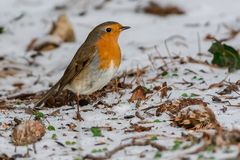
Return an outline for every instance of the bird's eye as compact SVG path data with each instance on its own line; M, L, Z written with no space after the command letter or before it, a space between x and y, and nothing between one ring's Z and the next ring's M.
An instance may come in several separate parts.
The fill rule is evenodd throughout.
M110 28L106 28L106 32L111 32L112 29Z

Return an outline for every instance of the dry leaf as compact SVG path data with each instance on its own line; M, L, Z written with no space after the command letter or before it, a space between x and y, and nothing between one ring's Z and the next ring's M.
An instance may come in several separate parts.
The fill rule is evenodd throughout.
M2 153L4 154L0 154L0 160L14 160L15 158L10 157L6 154Z
M239 90L237 85L235 84L231 84L229 85L222 91L217 94L222 95L231 94L234 90L235 92Z
M75 37L74 33L73 28L66 15L62 15L60 16L59 16L57 21L53 23L53 26L49 34L41 38L34 38L27 47L27 51L31 50L40 51L48 51L56 48L63 42L73 42L75 41Z
M149 1L149 5L144 8L143 9L145 13L153 14L161 16L166 16L174 14L176 14L180 15L186 13L183 10L176 6L168 6L164 7L156 3L151 1L150 3Z
M224 85L223 81L222 81L218 83L214 83L210 85L209 85L208 89L216 88L220 88L224 86Z
M75 41L75 37L73 29L71 24L68 19L66 15L61 15L60 17L59 15L57 22L53 24L52 30L50 31L49 35L51 35L55 36L60 37L62 41L67 42L73 42Z
M70 131L75 131L75 128L78 126L76 124L72 123L66 125L68 126Z
M12 135L12 140L14 144L15 145L19 146L26 145L30 144L35 143L43 137L45 133L45 128L43 124L39 121L28 120L23 122L14 128Z
M145 87L141 86L137 86L131 93L132 93L132 95L130 99L128 100L131 102L135 101L136 100L145 100L146 99L146 95L150 93L152 93L152 91L151 91Z
M172 113L172 114L176 114L177 113L184 108L191 105L202 105L206 106L207 104L200 99L191 98L188 98L184 99L180 99L176 101L172 102L174 101L167 101L164 103L158 106L156 112L156 116L158 116L162 113L168 111Z
M221 128L215 132L204 132L203 134L203 138L201 138L210 143L208 144L211 144L220 147L231 145L238 145L240 142L240 130L236 129L230 130L226 130Z
M174 126L178 126L187 129L197 130L200 129L210 129L218 127L218 122L216 123L215 115L213 120L212 115L207 109L206 111L206 107L202 105L196 105L194 106L190 106L180 111L177 115L173 115L172 118L172 119Z
M15 83L12 85L18 89L22 89L22 88L24 85L24 83L18 82L19 83Z
M215 40L216 39L215 36L211 35L212 34L207 34L204 39L207 40Z
M150 131L152 127L153 126L149 127L146 127L141 125L135 124L134 124L130 126L131 129L129 130L125 130L125 132L141 132Z
M167 82L165 82L161 85L163 86L158 86L154 87L154 89L159 91L161 96L161 98L167 97L167 94L168 90L172 90L170 89L172 88L167 86Z
M6 78L8 76L15 76L13 75L17 74L17 70L13 68L5 68L2 70L0 70L0 78Z
M168 101L158 106L156 113L157 116L164 112L170 112L172 117L173 124L176 126L182 127L188 129L192 129L213 128L217 128L220 126L218 121L216 119L214 114L211 109L207 107L207 104L200 99L196 99L188 98L186 99L182 99L172 102L173 101ZM196 108L191 108L191 107L195 107Z

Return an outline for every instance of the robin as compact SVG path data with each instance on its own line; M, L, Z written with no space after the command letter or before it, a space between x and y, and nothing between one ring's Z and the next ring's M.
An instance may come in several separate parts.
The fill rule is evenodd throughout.
M51 96L56 96L63 90L67 89L71 91L76 94L77 100L77 119L82 120L80 113L79 99L79 95L89 95L102 88L110 81L119 67L121 62L121 53L120 48L118 42L119 35L122 31L131 28L128 26L123 26L119 23L111 21L100 24L95 27L89 34L87 38L80 48L77 51L75 55L66 69L63 75L57 83L36 103L35 108L39 107Z

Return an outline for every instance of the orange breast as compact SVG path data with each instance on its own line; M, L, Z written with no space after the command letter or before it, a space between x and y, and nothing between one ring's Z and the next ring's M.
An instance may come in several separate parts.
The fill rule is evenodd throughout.
M116 36L105 34L107 35L103 35L97 43L98 52L99 58L99 63L100 61L99 68L102 69L107 69L111 66L110 65L112 61L114 65L114 67L119 67L121 60L121 52L118 43L117 38L118 40L118 36Z

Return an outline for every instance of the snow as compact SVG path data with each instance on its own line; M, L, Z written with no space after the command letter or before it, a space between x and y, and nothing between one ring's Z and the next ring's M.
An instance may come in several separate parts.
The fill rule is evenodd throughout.
M226 24L233 28L239 29L240 24L239 7L240 1L232 0L191 0L158 0L161 4L166 5L170 4L179 6L185 11L186 15L174 15L166 17L134 12L138 6L144 6L148 2L141 0L113 0L105 4L102 9L97 10L93 8L103 1L54 0L50 1L46 0L11 0L5 1L1 0L0 5L0 26L4 26L6 32L0 35L0 55L8 59L8 63L0 63L0 68L13 66L22 69L18 74L0 79L0 91L1 99L22 93L30 93L47 90L50 84L56 83L78 48L84 41L91 29L98 24L107 21L116 21L132 27L120 35L119 43L121 47L123 60L118 74L131 69L141 68L150 65L150 72L143 76L145 86L151 89L165 81L173 88L168 100L175 100L185 93L189 94L194 93L199 95L209 106L215 114L217 119L223 127L229 129L240 128L239 108L230 106L224 114L221 110L224 104L212 103L211 96L222 90L216 89L202 91L198 88L208 88L209 84L217 83L225 79L231 82L235 82L240 79L240 71L229 74L226 69L216 69L204 65L188 63L180 66L176 61L173 65L168 61L170 69L174 74L174 68L178 68L177 76L168 75L159 79L153 83L146 81L156 76L157 72L149 61L149 56L158 56L156 48L162 56L169 56L164 42L167 40L167 46L172 54L183 57L190 56L200 60L211 60L210 56L197 56L198 50L211 56L207 51L212 41L204 41L205 36L209 33L220 39L228 36L228 30L222 26ZM159 117L153 116L143 113L141 109L164 102L167 98L160 99L158 93L149 100L141 104L140 109L133 103L127 102L131 95L131 89L125 89L122 98L117 94L109 94L101 100L109 104L115 103L120 99L120 103L109 109L100 105L98 109L91 105L83 106L81 110L91 110L81 113L85 121L79 122L73 119L75 115L75 106L65 106L58 108L41 110L46 115L60 108L60 113L56 116L48 116L44 122L47 127L49 122L55 127L56 131L47 131L46 135L36 144L37 154L30 150L30 159L75 159L90 154L103 155L105 152L92 153L93 149L105 149L110 150L122 143L124 139L152 134L159 135L156 142L169 148L173 147L174 139L181 137L182 132L189 132L181 128L171 127L168 114L163 114ZM43 37L50 30L52 22L61 14L67 14L73 26L77 39L76 43L64 43L57 49L47 52L35 59L35 65L29 67L28 62L34 51L26 52L26 47L34 37ZM4 153L9 156L26 153L27 146L19 147L15 153L10 135L14 124L13 117L23 120L29 119L29 115L23 110L34 104L15 104L16 110L0 110L0 154ZM156 149L149 147L132 147L114 155L111 159L154 159ZM125 115L134 115L137 109L145 118L144 122L150 121L143 126L154 126L150 131L137 133L135 132L125 133L124 129L130 128L131 124L141 122L139 118L124 119ZM207 157L214 157L218 159L224 159L238 153L236 148L230 154L220 151L213 153L203 153ZM90 128L97 126L101 128L103 137L93 137ZM193 80L194 74L185 74L187 68L196 72L198 77L202 77L206 83L201 84L198 80ZM240 50L239 42L240 35L226 43ZM163 159L171 159L181 153L162 152ZM194 87L188 88L184 85L176 83L183 79L194 83ZM72 123L77 124L76 131L72 131L65 125ZM23 88L19 90L12 86L15 82L24 84ZM239 99L228 100L232 104L239 105ZM161 60L156 60L153 65L159 66L163 65ZM193 159L198 159L198 154L187 156ZM65 145L66 141L73 141L77 144ZM66 6L60 10L55 10L56 6ZM22 14L22 18L16 21L12 20ZM57 140L52 139L53 134L57 134ZM78 15L83 11L87 13L83 16ZM158 118L161 123L152 123ZM200 49L198 45L198 34L200 38ZM140 158L141 151L146 157ZM9 124L10 128L4 128L5 124ZM106 127L111 127L113 131L108 131ZM61 142L64 146L59 145L55 142ZM239 96L236 92L231 96ZM138 47L145 47L144 51ZM201 72L203 69L206 73Z

